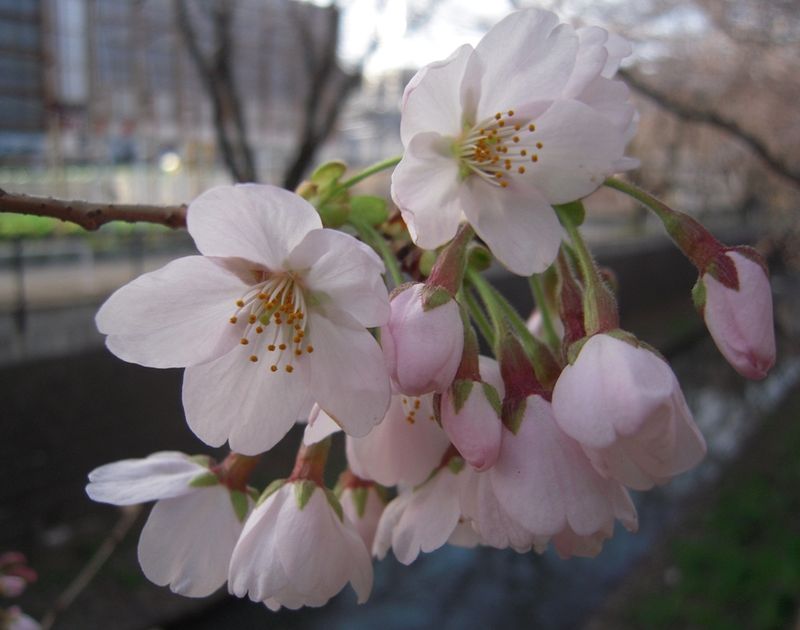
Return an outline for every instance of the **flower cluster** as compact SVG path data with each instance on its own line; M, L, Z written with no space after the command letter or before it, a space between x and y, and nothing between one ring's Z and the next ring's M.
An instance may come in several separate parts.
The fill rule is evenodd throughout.
M94 500L119 505L156 501L139 540L139 560L147 578L187 597L205 597L227 582L229 592L275 609L323 605L349 582L362 603L372 588L372 557L383 558L390 550L405 565L447 543L541 552L551 547L562 557L598 555L619 521L630 532L639 524L629 491L648 490L697 465L707 450L670 365L655 350L621 327L613 290L595 264L578 229L585 213L581 201L614 173L637 165L624 152L638 120L625 86L613 77L630 47L600 28L572 29L547 11L527 10L512 14L492 29L475 49L465 45L446 60L425 67L411 80L403 96L401 134L405 152L393 174L391 194L401 216L385 218L371 202L350 198L337 163L321 168L296 194L267 185L218 186L189 205L187 228L200 252L142 276L111 295L96 317L109 349L122 359L153 367L184 367L183 404L190 429L209 446L230 445L232 452L222 463L169 451L102 466L91 473L87 492ZM750 248L725 248L692 219L657 204L639 190L614 180L617 187L650 205L700 272L694 298L721 352L744 377L762 378L775 361L768 277L760 257ZM307 424L294 469L259 492L248 485L259 456L282 439L297 421ZM528 324L482 275L491 257L530 280L539 309ZM326 486L324 474L333 433L344 430L347 465L334 489ZM329 221L331 200L336 200L336 230Z

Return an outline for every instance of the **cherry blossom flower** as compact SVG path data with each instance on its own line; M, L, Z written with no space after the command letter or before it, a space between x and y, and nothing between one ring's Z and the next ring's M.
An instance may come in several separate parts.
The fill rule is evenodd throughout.
M416 396L432 392L442 392L451 384L461 359L464 340L462 323L457 302L451 298L443 304L426 308L423 302L425 285L417 282L392 296L390 321L381 329L381 343L387 367L396 390L401 393Z
M739 373L747 378L759 380L764 378L775 362L776 348L774 331L772 298L769 280L762 265L739 252L731 250L721 254L733 261L737 272L739 288L735 290L727 287L707 272L701 278L705 293L703 313L707 327L718 348L726 359Z
M373 575L370 555L355 527L344 514L338 501L330 492L308 480L286 483L273 491L255 509L246 523L232 556L229 569L229 589L232 594L266 604L272 611L284 606L293 610L303 606L321 607L350 581L357 595L359 604L365 602L371 590Z
M409 565L417 558L420 552L430 552L444 545L454 534L456 542L461 542L463 533L456 528L463 522L459 497L460 474L465 468L463 460L458 457L452 457L447 464L441 467L422 485L402 491L386 507L379 522L373 546L373 554L380 559L384 558L390 546L399 562Z
M439 464L449 445L449 440L435 420L432 405L432 394L416 397L394 395L385 419L364 438L347 437L346 449L349 466L358 477L373 480L385 486L402 485L416 485L422 483Z
M705 441L694 422L674 373L664 360L651 351L606 334L599 334L590 338L581 349L574 364L566 367L556 383L553 394L553 411L559 427L580 444L599 472L638 490L647 489L695 466L706 455Z
M354 487L345 487L339 498L344 514L354 525L369 551L372 547L379 521L387 502L374 484L367 484Z
M521 425L516 435L504 428L501 453L494 467L483 473L473 473L472 479L466 477L462 490L462 510L486 543L498 547L509 546L520 552L532 548L542 552L550 542L562 558L574 555L593 556L601 550L603 541L613 534L615 518L633 532L638 526L635 509L624 487L617 482L603 477L596 472L578 444L557 427L549 402L538 396L528 396Z
M173 592L190 597L207 597L225 583L230 557L243 526L244 519L253 502L244 492L237 494L218 482L209 468L183 453L169 451L155 453L143 459L124 460L102 466L91 472L86 490L92 500L115 505L132 505L156 500L139 539L138 558L145 576L157 585L170 587Z
M464 215L498 259L514 272L525 275L544 270L555 258L561 241L561 229L551 205L565 203L589 195L614 171L633 167L636 162L623 159L624 148L636 125L626 86L611 78L627 50L600 28L576 31L548 11L529 9L510 14L487 33L475 49L465 44L447 59L424 67L409 83L403 96L401 134L406 153L392 176L392 196L419 247L434 248L451 239Z
M206 443L217 447L228 440L233 450L250 456L272 448L315 401L353 435L363 435L383 417L389 402L390 388L379 345L366 328L385 324L389 315L388 296L382 280L383 264L371 249L345 233L323 228L318 214L307 201L275 186L245 185L214 187L189 204L188 229L202 255L181 258L122 287L110 297L97 314L98 329L107 335L107 347L120 358L152 367L186 367L182 399L190 428Z

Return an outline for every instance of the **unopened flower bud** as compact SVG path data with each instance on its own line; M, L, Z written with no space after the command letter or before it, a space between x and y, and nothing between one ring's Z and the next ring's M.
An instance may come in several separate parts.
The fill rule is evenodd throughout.
M676 378L666 361L650 350L607 334L599 334L588 339L581 349L574 363L564 369L555 386L552 400L553 412L559 427L580 444L592 463L599 472L637 490L647 489L695 466L707 452L705 442L693 420Z
M708 272L704 273L697 284L696 295L708 329L718 348L727 361L744 377L756 380L763 379L775 362L776 351L773 318L772 296L768 277L761 264L747 255L735 250L729 250L721 255L733 262L738 280L738 289L727 286Z
M463 328L457 303L446 290L428 287L422 284L414 284L396 294L391 302L391 312L389 322L381 330L381 341L386 365L396 389L405 394L415 396L431 392L443 392L452 382L459 364L463 349Z
M449 438L466 462L480 472L492 467L497 460L500 451L502 431L500 398L494 387L482 381L458 380L443 394L441 404L441 416L442 426Z

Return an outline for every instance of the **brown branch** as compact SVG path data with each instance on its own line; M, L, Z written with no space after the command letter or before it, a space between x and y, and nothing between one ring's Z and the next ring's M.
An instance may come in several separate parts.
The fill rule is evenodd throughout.
M72 201L10 193L0 189L0 212L13 213L49 217L71 222L89 231L93 231L105 224L114 221L156 223L172 228L186 228L186 204L167 206L97 203L82 201Z
M742 142L766 164L774 172L791 181L795 185L800 186L800 170L794 168L785 160L773 152L764 141L749 131L741 127L737 121L728 118L714 111L698 109L677 100L670 95L662 92L644 82L635 75L624 69L620 69L617 74L625 80L628 85L641 94L654 102L660 107L686 121L708 125L728 133Z
M43 618L41 624L41 630L50 630L59 614L64 612L87 587L113 553L118 545L125 537L137 519L142 509L142 504L123 508L121 516L110 533L104 540L101 545L78 574L56 600L52 607Z

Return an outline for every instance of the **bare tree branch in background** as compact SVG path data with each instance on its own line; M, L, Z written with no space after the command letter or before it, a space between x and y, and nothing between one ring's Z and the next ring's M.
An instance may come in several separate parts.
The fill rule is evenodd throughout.
M55 218L74 223L89 231L96 230L106 223L113 221L156 223L173 228L186 228L186 216L187 208L185 204L170 206L96 203L84 201L72 201L10 193L0 189L0 212L6 212Z
M350 93L360 85L364 65L378 46L378 37L374 36L359 63L350 71L344 71L337 62L337 55L340 12L335 4L326 7L325 31L322 43L318 44L310 24L303 11L306 7L298 3L292 5L293 17L302 43L308 85L303 107L303 120L299 141L285 172L282 185L288 189L295 189L311 164L318 149L332 132L339 115Z
M709 125L730 134L742 142L766 164L774 172L791 181L795 185L800 186L800 170L796 169L780 156L775 154L763 140L747 130L742 128L738 122L728 118L714 111L699 109L677 100L667 93L662 92L643 81L635 75L624 69L620 69L618 75L625 80L628 85L641 94L654 102L659 106L686 121Z
M232 20L235 3L230 0L216 0L207 16L212 25L213 47L211 54L204 54L187 7L188 0L173 0L175 20L179 32L212 103L216 136L224 161L234 180L238 182L252 182L257 180L254 155L248 141L245 121L233 74Z

